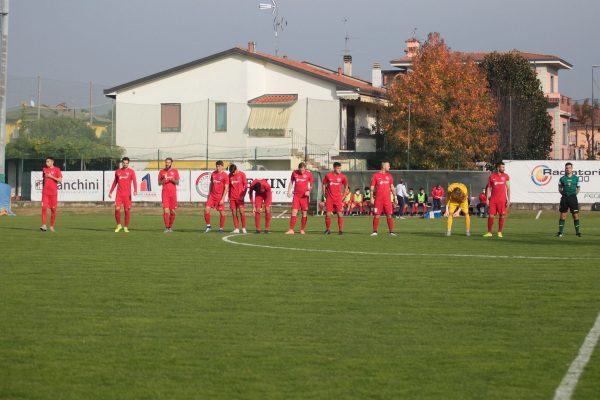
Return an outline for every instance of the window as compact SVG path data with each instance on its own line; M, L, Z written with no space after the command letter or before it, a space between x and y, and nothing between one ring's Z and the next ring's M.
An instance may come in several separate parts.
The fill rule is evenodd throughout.
M554 93L555 92L554 87L554 77L552 74L550 77L550 93Z
M568 132L566 123L563 123L562 127L563 145L568 145L569 143Z
M227 132L227 103L215 103L215 130L218 132Z
M181 132L181 104L171 103L162 103L161 106L161 132Z

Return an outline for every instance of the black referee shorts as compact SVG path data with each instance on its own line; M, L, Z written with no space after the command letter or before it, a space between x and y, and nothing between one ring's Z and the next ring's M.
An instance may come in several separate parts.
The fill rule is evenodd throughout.
M572 214L573 213L578 213L579 209L578 200L576 195L570 196L562 195L560 203L559 210L561 213L565 213L570 210Z

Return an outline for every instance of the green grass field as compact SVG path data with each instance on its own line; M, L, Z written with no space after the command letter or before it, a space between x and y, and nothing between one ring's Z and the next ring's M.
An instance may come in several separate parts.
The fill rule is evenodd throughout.
M474 218L473 237L464 237L464 220L455 221L454 236L445 238L445 220L395 220L399 237L369 237L371 220L362 217L346 218L346 235L323 236L323 217L310 217L308 236L283 236L289 220L274 219L271 235L241 235L229 239L248 246L227 243L219 233L202 234L203 220L199 211L186 210L177 218L174 234L163 235L161 210L134 211L131 234L115 233L112 209L82 214L61 209L55 234L39 232L39 216L0 217L0 399L418 399L551 399L600 311L600 215L582 214L582 238L576 238L569 219L564 239L556 239L557 212L546 211L538 221L534 212L514 213L506 223L505 238L482 238L486 220ZM577 386L574 399L600 399L600 351L597 347Z

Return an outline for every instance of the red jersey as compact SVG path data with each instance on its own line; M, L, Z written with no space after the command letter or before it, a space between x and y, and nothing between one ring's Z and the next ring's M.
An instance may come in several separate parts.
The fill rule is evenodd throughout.
M45 176L47 174L56 178L62 178L62 174L60 169L58 167L54 167L50 168L44 167L42 171L43 173L43 187L42 194L49 196L57 196L58 188L58 183L53 179Z
M163 182L162 187L162 192L165 194L176 195L177 191L177 185L172 180L179 180L180 178L179 174L177 169L171 168L169 169L163 169L159 171L158 180ZM164 179L168 177L168 180Z
M326 198L332 201L342 201L343 195L342 186L347 188L348 184L347 179L345 175L341 173L339 175L332 172L328 172L325 176L323 181L323 185L326 186Z
M490 200L505 200L508 198L507 193L507 187L510 183L510 178L508 174L504 173L494 173L489 176L488 182L488 186L491 190Z
M386 174L380 171L372 175L371 185L375 190L375 196L376 200L381 196L381 200L386 201L391 200L390 194L394 187L393 184L393 178L391 174L386 172Z
M485 193L481 193L479 196L479 202L482 203L486 203L487 201L487 197Z
M241 171L237 171L236 174L229 174L229 199L238 201L243 200L246 194L248 183L245 173Z
M291 178L291 182L295 184L294 187L294 192L293 190L294 195L304 195L309 189L309 183L312 187L314 180L313 174L309 171L305 171L302 175L298 169L292 172Z
M253 201L255 193L253 189L256 185L258 183L260 183L261 188L261 192L256 193L256 196L260 195L261 196L266 196L270 194L271 194L271 187L269 183L265 180L263 179L254 179L250 185L249 190L250 201L253 203Z
M229 176L225 171L219 172L215 170L212 172L210 181L211 183L209 196L219 200L222 199L225 189L225 188L229 186Z
M134 192L137 192L137 184L136 175L133 169L129 168L121 168L115 171L115 177L109 193L110 195L114 190L117 186L117 196L122 197L131 197L131 187L133 183Z

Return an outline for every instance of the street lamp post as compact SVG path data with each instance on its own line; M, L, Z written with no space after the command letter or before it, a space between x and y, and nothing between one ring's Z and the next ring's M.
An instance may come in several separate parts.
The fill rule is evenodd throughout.
M591 100L592 112L591 118L592 140L592 149L593 157L594 161L596 158L596 154L595 129L595 115L594 92L594 86L595 82L594 77L594 69L596 68L600 68L600 65L592 65L592 96Z

